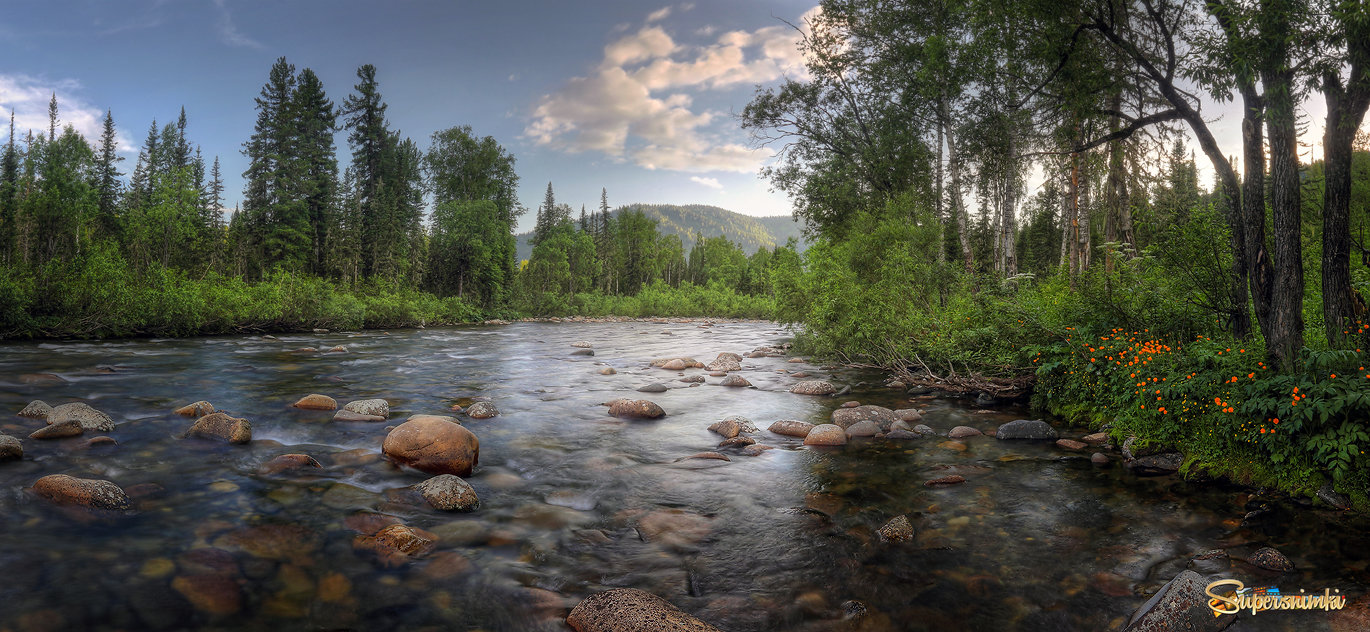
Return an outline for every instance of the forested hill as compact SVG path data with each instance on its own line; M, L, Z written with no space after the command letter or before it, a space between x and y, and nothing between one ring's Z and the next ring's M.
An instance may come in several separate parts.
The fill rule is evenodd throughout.
M680 236L685 251L689 252L697 232L705 237L724 236L739 245L748 256L764 246L769 249L783 245L792 237L796 239L802 252L805 246L801 225L790 216L753 217L710 205L631 204L611 211L612 216L617 217L625 210L639 210L657 222L658 231L663 235L672 234ZM529 242L532 232L517 235L517 260L530 259L532 249Z

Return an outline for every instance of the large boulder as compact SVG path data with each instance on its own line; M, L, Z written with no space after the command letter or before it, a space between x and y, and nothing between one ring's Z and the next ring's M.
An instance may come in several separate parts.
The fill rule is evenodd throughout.
M17 438L12 436L0 434L0 462L22 459L23 451L22 442Z
M441 474L411 487L417 492L433 507L442 511L448 511L469 512L478 509L480 504L477 494L470 484L460 477L449 474Z
M1214 632L1224 629L1235 621L1235 615L1215 616L1214 612L1208 605L1209 598L1205 591L1207 583L1202 576L1192 570L1185 570L1165 585L1149 600L1134 612L1125 630L1127 632Z
M806 437L812 431L815 426L807 422L792 420L779 420L770 425L768 429L770 432L781 435L802 438Z
M213 439L225 441L231 444L245 444L252 440L252 425L245 419L232 417L222 412L217 412L199 418L186 433L186 438L195 437Z
M870 421L876 423L882 431L887 431L898 419L890 409L872 405L864 405L855 407L837 408L831 415L831 423L839 426L845 429L861 421Z
M979 430L975 428L966 426L956 426L948 433L947 437L954 439L961 439L976 436L981 436L983 433Z
M586 598L571 611L565 622L578 632L722 632L719 629L681 611L663 599L645 591L631 588L618 588L592 595Z
M1248 559L1248 563L1267 570L1279 572L1293 572L1295 568L1291 561L1277 550L1271 547L1263 547L1252 554Z
M654 419L662 417L666 414L660 406L648 400L637 400L619 399L608 402L610 415L618 417Z
M845 445L847 441L846 431L841 427L833 424L822 424L813 427L804 440L804 445L833 446Z
M130 501L123 489L110 481L95 479L81 479L61 474L44 476L37 480L32 488L35 493L59 505L71 505L107 511L126 511L130 509Z
M684 360L678 358L671 359L662 364L660 368L668 370L684 370L687 366Z
M809 380L800 382L790 388L790 393L809 395L830 395L838 391L830 382L819 380Z
M479 441L475 435L460 425L435 416L420 416L411 419L393 429L383 441L382 452L396 462L430 474L451 474L462 477L469 476L478 461Z
M372 399L358 400L347 403L343 406L343 410L365 415L374 416L385 418L389 416L390 408L388 401L384 399L376 398Z
M1179 470L1184 460L1183 455L1173 452L1139 457L1125 462L1125 466L1133 473L1140 476L1161 476L1174 473Z
M22 417L41 419L45 419L54 409L42 400L34 400L27 405L20 411L17 414Z
M1002 425L997 430L995 436L1001 440L1056 440L1058 436L1057 431L1044 421L1038 420L1015 420Z
M108 432L115 430L115 425L108 415L81 402L58 405L46 418L48 424L56 424L73 419L79 423L85 431Z

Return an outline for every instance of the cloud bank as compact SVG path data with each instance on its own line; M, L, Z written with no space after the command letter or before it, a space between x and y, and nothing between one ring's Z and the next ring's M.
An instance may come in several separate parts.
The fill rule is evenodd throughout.
M768 26L751 31L737 30L723 33L700 45L681 45L660 22L673 14L670 6L652 13L647 23L634 33L620 36L605 47L602 60L591 74L574 78L540 100L524 133L533 143L571 153L596 152L646 168L699 173L717 171L752 173L773 154L770 149L751 149L726 113L697 105L695 99L714 91L769 82L785 76L801 77L806 74L798 44L803 35L787 25ZM805 25L820 9L816 6L795 23ZM689 4L676 7L682 12L691 9Z

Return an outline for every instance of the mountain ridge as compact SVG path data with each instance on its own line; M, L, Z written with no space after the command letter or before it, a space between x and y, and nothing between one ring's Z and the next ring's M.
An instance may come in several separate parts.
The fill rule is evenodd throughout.
M726 236L750 255L762 247L771 249L784 244L793 236L801 251L808 245L802 233L802 226L791 216L750 216L716 206L697 204L683 205L635 203L622 206L610 211L611 216L617 217L626 210L639 210L657 222L658 233L679 236L687 255L694 242L695 233L707 237ZM531 257L530 232L516 234L516 256L520 261Z

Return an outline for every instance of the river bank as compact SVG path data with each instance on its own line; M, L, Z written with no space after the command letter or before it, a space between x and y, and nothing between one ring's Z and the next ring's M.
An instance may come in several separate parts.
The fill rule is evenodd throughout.
M13 575L0 589L7 606L0 628L41 629L336 627L405 630L428 625L495 630L564 630L568 611L591 595L626 587L643 589L724 630L900 630L913 623L973 630L1115 628L1203 551L1223 549L1222 557L1193 563L1256 586L1266 573L1246 562L1260 548L1273 545L1296 566L1281 585L1366 593L1367 529L1351 517L1271 497L1267 511L1243 522L1251 494L1222 484L1197 485L1172 476L1144 477L1045 441L999 439L986 434L1030 413L1017 404L991 409L885 387L878 372L812 363L799 354L777 354L791 335L768 322L531 323L397 331L66 343L6 342L0 358L0 433L26 437L44 422L11 415L37 398L55 406L81 400L109 415L115 430L56 440L23 439L23 460L0 464L0 557ZM481 505L469 513L442 512L408 493L433 475L395 466L381 454L385 437L413 414L452 415L480 439L479 462L466 479ZM897 440L853 436L841 447L821 447L769 429L778 420L828 424L847 402L914 411L937 436ZM29 490L42 477L59 474L110 481L129 492L133 513L111 524L80 524ZM196 420L174 410L201 398L252 424L252 438L242 445L181 438ZM364 543L397 522L434 543L400 565L389 565ZM389 403L384 422L336 421L336 412L291 406L311 392L347 402L379 398ZM738 435L773 448L751 456L710 427L738 414L757 428ZM653 421L613 417L603 404L618 398L653 401L666 415ZM738 366L661 368L652 360L690 357L710 365L733 352ZM789 392L813 379L852 389L837 398ZM882 540L882 529L903 515L913 538ZM459 412L486 397L499 413L483 420ZM1254 629L1284 629L1300 619L1260 615ZM320 466L281 470L281 456L306 454ZM1063 439L1085 433L1057 423ZM112 439L116 445L89 445L92 436ZM297 352L343 346L346 353ZM980 433L950 437L962 425ZM751 386L723 386L733 376Z

